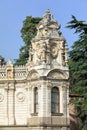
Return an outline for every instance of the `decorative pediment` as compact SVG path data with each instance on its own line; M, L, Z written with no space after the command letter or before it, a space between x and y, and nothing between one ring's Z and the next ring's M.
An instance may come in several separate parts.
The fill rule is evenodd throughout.
M59 70L53 70L49 72L47 77L51 79L66 79L66 77L64 73L63 73Z
M39 77L39 76L38 72L37 72L33 70L34 71L29 72L28 77L28 79L38 79Z

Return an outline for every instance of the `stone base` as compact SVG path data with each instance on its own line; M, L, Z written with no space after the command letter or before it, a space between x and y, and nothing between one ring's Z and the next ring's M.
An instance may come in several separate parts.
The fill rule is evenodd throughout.
M5 125L0 126L0 130L69 130L69 120L67 117L67 121L65 117L61 116L53 116L51 117L34 117L28 118L28 124L26 124L18 125L17 123L13 125L9 125L3 126Z
M31 127L25 126L27 127L21 126L8 126L6 127L2 126L1 125L0 130L71 130L67 127Z
M0 130L29 130L28 127L21 127L23 126L19 127L10 127L6 126L8 127L0 127Z
M28 130L71 130L67 127L29 127Z
M66 118L62 116L52 116L50 117L32 117L28 119L28 126L33 127L39 127L37 126L44 127L64 127L69 126L70 122L69 124L69 118Z

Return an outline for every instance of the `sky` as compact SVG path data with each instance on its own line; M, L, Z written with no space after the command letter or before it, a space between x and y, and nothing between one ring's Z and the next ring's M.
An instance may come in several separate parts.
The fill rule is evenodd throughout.
M47 9L50 9L51 13L54 15L54 19L57 20L58 23L61 24L61 29L62 33L68 44L69 50L71 49L71 45L72 46L74 41L78 38L76 34L74 34L74 30L71 30L66 28L67 24L71 19L72 14L73 15L79 20L83 20L87 22L87 0L1 0L0 3L0 55L2 55L5 59L6 61L10 59L13 60L18 58L19 56L19 50L24 44L24 43L21 37L21 33L20 31L23 25L23 22L26 18L26 16L41 17L43 17L44 14Z

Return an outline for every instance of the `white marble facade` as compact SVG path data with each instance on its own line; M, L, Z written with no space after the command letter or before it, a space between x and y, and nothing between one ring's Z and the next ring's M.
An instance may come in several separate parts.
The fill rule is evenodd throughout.
M27 130L36 130L34 129L41 130L65 130L69 129L69 111L68 106L69 98L69 80L68 82L69 76L68 59L67 54L68 56L68 50L66 42L60 31L60 26L57 22L53 17L49 10L47 10L42 20L41 20L37 26L37 34L33 40L32 38L32 43L29 52L30 57L25 66L14 66L10 60L9 60L5 66L0 66L0 126L2 127L7 126L4 128L8 128L9 126L13 126L13 128L16 126L25 126ZM55 93L52 98L52 92ZM58 93L55 92L58 91Z

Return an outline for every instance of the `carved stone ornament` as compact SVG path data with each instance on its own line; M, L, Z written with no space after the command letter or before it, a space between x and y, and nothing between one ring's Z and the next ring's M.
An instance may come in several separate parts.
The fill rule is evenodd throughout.
M62 90L65 91L67 90L67 85L64 81L62 84Z
M35 79L39 78L39 77L38 73L34 72L35 73L31 73L30 76L31 79Z
M12 79L13 77L13 75L12 70L7 70L7 77L8 79Z
M53 58L56 58L58 55L58 49L57 45L53 45L51 48L51 54Z
M64 76L59 72L54 72L50 73L48 77L50 78L57 79L61 79L62 78L63 80Z
M66 86L62 86L62 90L65 91L67 90L67 87Z
M4 99L4 96L0 93L0 101L1 103Z
M11 60L9 59L7 63L7 66L12 66L13 65Z
M25 99L25 94L23 92L19 92L17 95L17 99L19 102L23 102Z
M38 62L45 60L46 60L46 43L44 42L40 45L41 44L37 44L36 49L36 53L38 61L37 59Z
M41 87L41 84L38 84L36 85L38 89Z
M52 88L52 83L49 81L47 84L47 88L50 89Z

